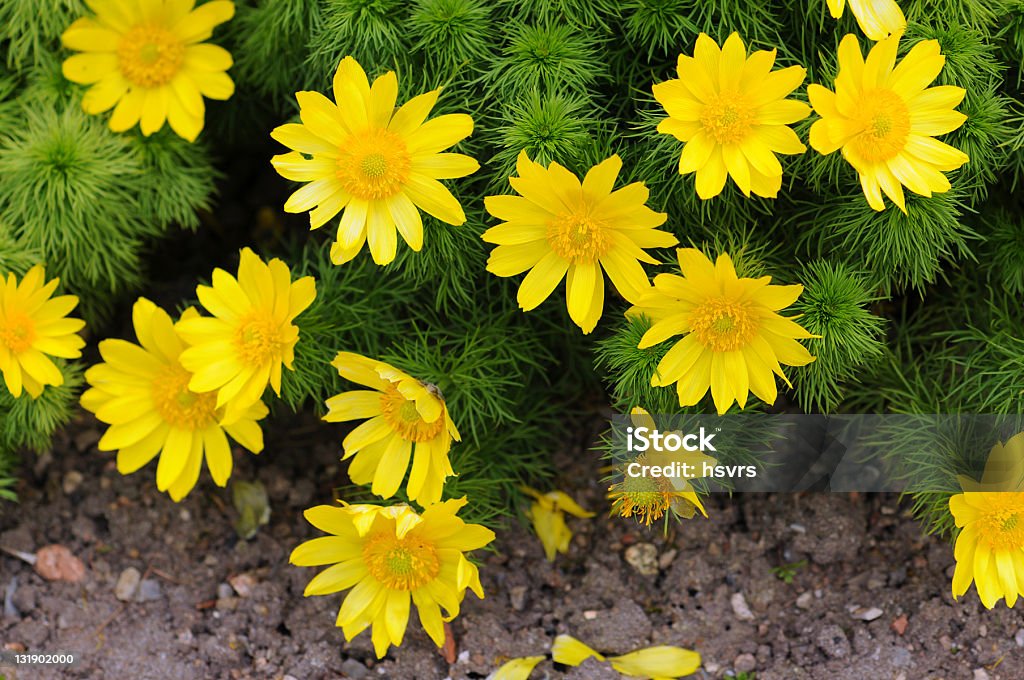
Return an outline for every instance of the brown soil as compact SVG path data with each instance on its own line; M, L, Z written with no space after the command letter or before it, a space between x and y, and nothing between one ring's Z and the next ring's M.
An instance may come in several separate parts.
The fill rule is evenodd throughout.
M986 612L972 591L958 604L950 599L951 547L942 540L925 536L893 495L749 495L711 498L708 520L692 519L665 536L620 519L569 520L576 533L569 556L548 565L534 536L518 526L500 533L497 553L484 555L481 572L487 596L483 602L468 594L461 617L453 623L457 660L450 666L414 621L403 646L377 662L366 634L347 644L333 624L341 596L302 598L302 589L315 570L290 566L286 559L294 545L316 533L302 518L302 509L331 500L331 489L344 481L335 441L325 442L316 422L277 422L260 457L237 454L235 479L262 479L271 498L272 519L251 542L239 540L231 526L235 516L228 493L206 479L179 505L155 490L153 468L122 478L108 455L97 453L95 424L84 421L56 440L52 454L26 460L18 505L0 504L0 546L29 552L48 544L64 544L84 561L87 573L81 584L45 581L22 561L0 554L0 591L15 610L0 620L0 640L36 651L77 651L83 660L72 668L1 669L10 678L202 679L241 678L338 678L481 679L510 657L546 653L555 634L568 633L603 651L620 653L651 644L675 644L699 650L705 662L697 678L719 678L752 669L757 680L839 679L1014 679L1024 664L1024 619L1004 606ZM605 508L594 465L576 463L564 479L592 481L572 492L591 509ZM594 662L568 670L544 661L532 677L599 679L618 675ZM134 566L147 582L147 601L120 602L113 592L120 573ZM653 553L655 574L643 576L625 557ZM787 584L771 568L803 561ZM240 575L252 585L241 598L226 584ZM862 619L871 607L883 612L871 622ZM593 460L576 451L575 461Z

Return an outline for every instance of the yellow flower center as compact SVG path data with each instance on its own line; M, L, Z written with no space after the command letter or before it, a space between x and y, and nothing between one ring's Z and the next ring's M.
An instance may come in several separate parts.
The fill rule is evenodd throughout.
M724 298L713 298L705 302L694 310L691 320L692 331L699 342L704 346L716 352L728 352L743 348L752 340L757 331L757 318L748 302L735 301Z
M444 411L434 422L425 422L416 408L415 401L406 399L398 390L397 385L391 383L381 395L380 402L383 417L395 432L404 439L415 442L423 442L432 440L442 432L445 426L445 418Z
M670 484L666 478L658 478L646 476L632 476L624 473L623 481L614 484L609 490L609 497L613 502L612 511L625 518L635 517L647 526L664 516L665 512L670 508L674 494ZM647 461L637 460L642 463Z
M379 200L395 195L400 191L408 179L411 165L411 156L405 143L400 136L385 129L377 129L349 137L339 149L336 175L345 191L357 198L365 200Z
M280 358L283 344L279 327L267 313L253 312L243 319L236 330L233 342L239 357L244 364L251 366L261 366L269 361Z
M30 317L18 311L11 310L4 317L0 317L0 345L5 346L12 354L19 354L29 349L36 338L35 323Z
M158 373L152 384L152 394L158 415L171 426L188 430L202 430L216 421L216 392L199 394L189 390L188 385L192 375L178 363L167 366Z
M859 101L860 107L856 119L858 128L862 130L850 143L852 148L858 156L869 162L885 161L895 157L904 149L911 127L908 107L899 95L888 89L876 89L864 93Z
M575 264L595 262L610 249L612 244L605 222L592 218L586 211L561 214L547 224L547 239L552 250L561 257Z
M119 69L124 77L135 85L146 88L158 87L171 81L181 68L185 54L185 45L169 31L162 27L151 25L137 25L124 34L117 48L117 57Z
M701 124L705 132L709 135L719 144L734 144L743 141L750 132L752 127L756 122L753 109L741 93L727 91L721 93L703 107L700 118Z
M987 541L992 550L1019 550L1024 548L1024 492L997 492L986 494L987 508L979 519L979 537Z
M411 591L425 585L436 578L440 570L440 561L435 547L422 539L408 534L402 539L397 538L393 532L384 530L372 534L365 543L362 552L363 560L372 576L389 590Z

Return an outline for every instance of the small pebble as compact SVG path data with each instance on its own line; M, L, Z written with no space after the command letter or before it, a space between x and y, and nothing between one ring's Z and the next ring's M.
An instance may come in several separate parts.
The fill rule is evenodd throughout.
M738 619L742 620L751 621L755 618L748 605L742 592L737 592L732 595L730 603L734 613Z
M65 474L62 483L62 489L65 495L71 495L79 488L84 480L83 474L75 470L71 470Z
M669 549L658 558L658 567L663 570L671 566L678 553L677 549Z
M973 669L973 680L989 680L989 676L985 669L981 668Z
M526 604L527 587L523 586L515 586L510 589L509 594L510 604L515 611L524 611Z
M234 592L230 584L224 583L220 583L217 588L217 599L223 599L227 598L232 597Z
M645 576L651 576L655 575L659 572L657 549L653 544L647 543L638 543L627 548L624 554L625 560L639 573Z
M141 581L136 599L138 601L143 602L159 600L162 596L162 590L159 581L152 579L146 579Z
M876 607L867 608L857 607L851 611L851 617L867 622L873 621L879 618L884 614L883 610Z
M750 673L756 668L757 664L755 657L749 653L745 653L737 656L733 664L734 670L738 673Z
M813 597L812 592L808 591L801 594L796 600L796 606L801 609L811 609Z
M1018 647L1024 647L1024 628L1020 628L1016 633L1014 638L1015 642Z
M235 592L241 597L245 598L250 596L258 581L254 575L248 572L246 572L229 577L228 581Z
M117 599L124 602L131 601L135 595L141 580L141 573L134 567L129 567L121 572L116 583L114 591Z
M587 610L583 612L583 616L585 620L593 620L597 618L598 612L594 610Z

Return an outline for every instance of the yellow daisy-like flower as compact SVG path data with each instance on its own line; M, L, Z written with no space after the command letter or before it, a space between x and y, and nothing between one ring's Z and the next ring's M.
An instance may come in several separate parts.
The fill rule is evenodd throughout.
M490 254L487 271L502 277L514 276L530 269L518 291L519 306L525 311L532 310L547 298L563 278L567 280L566 301L570 317L586 334L593 330L602 314L604 303L604 270L621 296L631 301L651 285L640 262L659 264L642 249L675 245L678 241L674 235L655 229L666 221L666 214L656 212L645 206L649 191L641 181L612 191L622 163L616 154L589 170L582 183L573 173L554 161L547 168L531 160L524 150L517 159L518 177L509 177L510 184L522 196L489 196L484 201L489 214L505 222L487 230L482 237L486 242L499 245Z
M973 581L983 605L990 609L1003 597L1008 607L1013 607L1019 595L1024 595L1024 433L1019 433L1003 443L997 443L990 453L980 483L966 476L958 477L964 492L950 497L949 506L957 527L961 528L954 547L956 565L952 583L953 598L963 596Z
M294 151L273 157L273 167L286 179L309 183L290 196L283 209L293 213L310 212L310 228L317 229L343 210L331 256L335 265L349 262L367 242L374 261L382 266L394 260L397 246L396 230L415 252L423 248L422 210L445 223L458 226L465 222L465 214L457 199L437 180L464 177L480 168L476 160L460 153L440 153L471 134L474 120L467 114L449 114L426 120L440 93L440 88L413 98L395 111L399 83L394 72L385 73L370 85L366 73L354 58L343 58L332 81L336 103L317 92L296 92L302 123L281 125L270 136Z
M680 55L677 62L679 78L653 85L653 94L669 115L658 126L658 132L672 135L685 144L679 162L679 174L696 173L696 190L701 199L711 199L723 190L728 175L744 194L775 198L781 186L783 170L775 154L801 154L807 149L788 125L808 117L810 109L805 103L784 99L803 82L806 70L798 65L772 72L776 51L755 51L748 56L744 43L736 33L731 34L720 49L713 39L702 32L697 39L693 57Z
M564 492L556 490L543 493L529 487L522 487L523 491L534 498L527 513L542 544L548 561L554 561L556 553L567 554L572 534L565 521L564 512L580 518L591 518L595 514L584 509Z
M705 518L708 516L699 496L688 480L703 478L704 465L715 466L718 460L699 451L671 451L663 448L660 443L650 440L650 448L634 460L618 467L623 480L610 486L608 497L612 502L611 512L625 518L634 517L648 526L669 512L690 520L698 510ZM644 408L636 407L631 410L630 419L634 428L647 428L648 433L659 429L649 413ZM644 466L673 471L672 475L644 473ZM665 435L672 434L683 435L678 431L666 431ZM680 474L686 465L691 474Z
M966 154L933 138L959 128L967 117L953 109L963 100L966 90L953 86L928 87L946 63L937 40L918 42L900 63L896 65L899 36L888 37L874 45L864 60L856 36L846 35L841 42L838 55L839 69L834 92L816 84L808 86L808 94L815 111L821 118L811 126L810 145L824 155L841 149L844 157L857 171L868 203L875 210L884 210L882 191L906 214L903 186L925 197L950 190L950 183L942 173L957 169L970 160Z
M448 455L453 439L459 442L460 436L449 414L443 397L436 386L422 382L385 363L347 352L340 352L332 363L342 377L372 389L344 392L327 400L328 413L323 417L328 423L370 418L349 433L343 441L344 459L353 458L348 473L356 484L371 484L372 492L384 498L390 498L397 492L411 464L406 491L410 499L424 506L440 501L444 479L454 474Z
M83 96L82 107L87 114L99 114L114 107L109 123L110 130L121 133L139 123L144 136L160 130L166 121L179 136L193 142L203 128L205 115L204 97L219 100L229 99L234 91L234 84L226 72L233 64L231 55L222 47L202 42L211 37L214 27L230 19L236 10L232 1L215 0L194 8L194 0L85 0L96 16L77 19L62 35L63 46L82 53L71 56L63 64L63 73L70 81L91 86Z
M770 286L771 277L739 278L728 254L721 254L715 263L697 249L678 249L681 276L663 273L655 278L653 288L628 313L645 315L654 323L639 342L639 349L649 348L679 334L685 334L662 358L651 381L652 386L667 386L676 383L680 406L696 405L710 389L718 414L724 413L735 400L743 409L749 391L770 405L777 398L776 374L789 384L779 364L802 367L815 359L796 339L816 338L793 321L776 313L794 303L804 289L802 285Z
M76 296L68 295L50 298L60 282L58 278L46 282L44 266L35 264L19 282L13 273L8 273L5 281L0 278L0 368L7 388L14 397L20 397L24 391L34 398L40 396L45 386L61 386L64 382L63 374L48 356L71 359L80 357L84 341L77 333L86 325L83 320L66 317L79 302Z
M233 463L228 435L251 452L258 453L263 449L263 436L257 421L267 416L268 408L260 401L250 404L236 422L223 424L224 409L218 406L213 393L199 394L188 388L192 375L179 361L186 346L175 332L173 321L166 312L147 299L141 297L133 306L133 323L139 345L117 339L103 340L98 347L105 362L89 368L85 376L91 387L81 397L82 406L96 415L97 419L110 425L97 447L103 451L117 451L117 469L124 476L137 471L159 455L156 479L158 490L167 492L176 503L192 490L198 479L204 458L215 483L224 488L231 474ZM182 313L182 320L198 318L198 313L191 308Z
M315 280L307 276L293 282L288 265L276 258L265 264L250 248L243 248L237 278L221 269L214 269L211 286L197 286L199 302L213 317L195 317L179 320L175 329L189 346L181 355L181 363L192 375L188 389L200 393L216 391L216 408L227 406L225 422L232 422L250 406L260 400L268 384L280 395L282 367L292 369L295 345L299 337L299 330L293 320L312 303L316 295Z
M466 523L456 515L467 501L462 498L432 505L419 515L405 504L388 507L368 505L318 506L305 511L304 516L313 526L331 535L301 543L291 554L290 563L300 566L332 565L313 578L304 591L305 596L330 594L351 588L341 606L336 622L348 641L372 625L371 635L377 658L383 658L391 644L401 645L410 615L410 600L416 606L422 627L439 648L445 641L444 622L456 618L467 587L480 598L484 597L477 568L463 553L484 547L494 539L494 532L480 525Z
M552 658L557 663L575 667L587 659L593 657L602 662L608 661L614 669L625 676L640 678L653 678L657 680L667 680L691 675L699 669L702 662L700 653L674 646L658 646L640 649L623 655L606 657L576 638L564 634L556 637L552 645Z
M906 26L906 20L901 10L895 0L849 0L850 8L856 19L860 28L867 37L875 41L881 40L892 34L901 34ZM841 17L846 4L846 0L827 0L828 7L832 17L837 19Z

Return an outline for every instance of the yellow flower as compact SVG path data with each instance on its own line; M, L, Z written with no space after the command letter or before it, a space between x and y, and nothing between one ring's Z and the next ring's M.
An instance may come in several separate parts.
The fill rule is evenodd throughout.
M513 659L504 664L488 676L486 680L527 680L536 666L546 658L543 656L532 656Z
M781 185L783 170L775 154L801 154L807 149L788 125L806 118L811 111L806 104L784 98L803 82L806 72L801 66L794 66L772 72L776 51L754 51L748 58L745 45L737 33L732 33L721 48L706 34L701 33L697 39L693 57L680 55L678 59L679 78L653 85L653 94L669 115L657 127L659 133L670 134L685 143L679 162L679 174L696 173L696 190L701 199L710 199L722 191L728 174L746 196L776 197Z
M645 315L654 323L639 342L639 349L649 348L679 334L685 334L662 358L650 383L656 387L676 385L680 406L696 405L710 389L718 414L724 413L734 401L744 408L749 391L770 405L774 403L777 393L774 374L789 383L779 364L802 367L815 359L795 339L815 337L788 318L780 316L777 312L793 303L804 289L801 285L780 286L770 285L771 277L738 278L728 254L721 254L715 263L697 249L678 249L681 276L663 273L655 278L653 288L628 313Z
M63 64L63 73L70 81L91 86L83 97L82 106L85 113L98 114L114 108L109 124L110 129L120 133L139 123L143 134L147 136L162 128L166 120L175 133L193 142L204 126L205 109L203 97L225 101L234 93L234 84L225 71L233 65L231 55L220 46L202 43L212 35L214 27L230 19L236 9L231 1L215 0L194 8L194 0L85 0L96 16L77 19L62 35L63 46L84 53L71 56Z
M937 40L918 42L900 63L896 65L899 36L886 38L872 47L866 60L862 56L857 38L847 34L840 44L838 58L839 72L835 82L835 93L817 84L808 86L808 94L814 110L821 118L811 126L809 141L814 150L827 155L841 148L844 157L857 171L868 203L875 210L884 210L882 191L906 214L903 186L925 197L950 190L950 183L942 173L957 169L969 160L968 155L933 138L959 128L966 119L965 115L953 110L963 99L966 90L953 86L928 87L946 63Z
M436 386L422 382L385 363L347 352L340 352L332 363L342 377L372 389L344 392L327 400L328 413L323 417L328 423L370 418L349 433L343 441L344 459L353 458L348 475L356 484L372 484L371 491L384 498L391 498L398 490L412 461L406 490L409 498L423 506L439 502L445 478L454 475L448 456L453 439L459 442L460 436L449 414L443 397Z
M316 294L314 278L306 276L292 283L290 269L279 258L266 263L246 247L241 253L237 279L221 269L214 269L211 286L197 286L197 294L200 302L214 317L193 317L179 320L176 331L189 346L181 355L181 363L192 375L188 389L200 393L217 391L216 408L228 405L224 422L232 422L251 405L259 401L268 384L280 395L282 366L292 369L294 350L300 332L292 321L313 302Z
M1012 609L1019 595L1024 595L1024 466L1021 455L1024 451L1024 433L1018 433L1004 444L997 443L990 454L980 483L965 477L960 478L965 492L950 497L949 506L956 525L962 529L956 539L954 550L956 565L952 582L952 592L954 599L964 595L973 581L980 599L986 608L992 609L1000 598L1005 598L1006 605Z
M862 32L870 39L876 41L882 40L891 34L901 34L906 26L906 20L895 0L849 0L851 10L855 17ZM827 0L828 7L832 17L837 19L842 16L847 0Z
M543 494L529 487L522 487L524 492L536 499L531 505L527 513L542 544L548 561L554 561L556 553L567 554L572 533L566 524L563 513L567 512L572 515L581 518L591 518L595 514L585 510L563 491L554 490Z
M607 660L613 669L626 676L659 680L678 678L693 674L700 668L701 658L699 653L674 646L656 646L638 650L619 656L605 657L579 640L567 635L558 635L552 646L552 657L555 662L570 666L578 666L588 658L593 657L603 662Z
M175 332L173 322L166 312L142 297L133 306L133 324L140 344L114 339L102 341L98 347L105 362L89 368L85 377L91 388L82 395L81 404L101 421L110 425L97 447L103 451L117 451L117 469L124 476L137 471L159 454L157 489L168 492L175 502L184 498L196 484L204 458L215 483L224 488L232 471L232 453L226 434L254 454L263 450L263 435L257 422L269 413L263 402L252 403L235 423L222 424L224 409L218 407L213 393L199 394L189 389L191 374L179 361L185 345ZM182 313L182 319L198 318L197 312L191 308Z
M43 265L35 265L25 275L19 284L13 273L8 273L6 280L0 279L0 368L7 388L14 397L20 397L24 389L34 398L40 396L45 385L60 386L65 382L60 370L48 356L71 359L80 357L84 341L77 333L86 325L83 320L66 317L78 303L78 298L70 294L50 299L59 283L58 277L45 283L45 271Z
M459 153L440 153L471 134L474 120L467 114L449 114L425 121L440 94L440 88L413 98L395 111L398 83L394 72L385 73L370 85L365 71L351 56L343 58L332 81L336 103L317 92L297 92L302 124L286 124L275 129L270 136L294 151L273 157L273 166L285 179L309 183L290 196L283 209L293 213L310 212L310 229L317 229L343 210L335 242L330 254L335 265L351 261L367 241L374 261L383 266L395 258L397 243L396 230L414 251L420 251L424 240L420 209L441 221L456 226L466 222L460 202L437 180L464 177L480 168L475 159Z
M305 596L330 594L351 588L341 606L336 622L348 641L372 625L372 641L378 658L383 657L391 644L402 644L410 612L410 599L416 606L421 624L436 645L443 646L445 639L444 622L457 617L467 587L480 598L484 597L477 568L463 553L487 546L494 538L494 532L480 525L468 524L456 516L467 500L463 498L432 505L419 515L405 504L388 507L367 505L319 506L306 510L304 515L312 525L330 535L302 543L291 554L290 563L300 566L333 565L310 580L304 592Z
M703 477L704 465L716 466L717 460L699 451L672 451L662 448L661 444L651 440L650 448L634 460L618 467L623 480L610 486L608 497L613 501L611 512L625 518L634 516L648 526L669 512L690 520L698 510L706 519L707 512L689 480ZM659 429L650 414L644 408L636 407L631 411L630 419L634 427L643 427L651 431ZM693 474L676 476L656 476L642 473L641 466L654 466L682 471L682 465L688 465ZM674 433L681 436L680 431L665 431L666 435ZM641 468L634 467L631 474L631 463L637 463Z
M672 234L655 229L666 221L666 214L654 212L646 206L648 191L643 183L632 183L613 192L614 184L623 163L616 154L591 169L582 182L567 169L553 161L547 168L530 160L524 150L517 160L518 177L509 177L509 183L522 196L491 196L484 199L488 212L505 222L483 233L484 241L498 245L490 255L486 270L502 277L515 276L529 269L518 291L519 306L525 311L532 310L547 298L563 278L567 278L566 301L570 317L586 334L593 330L603 311L604 295L603 268L621 295L631 301L651 285L639 261L657 264L643 249L676 245L677 240Z

